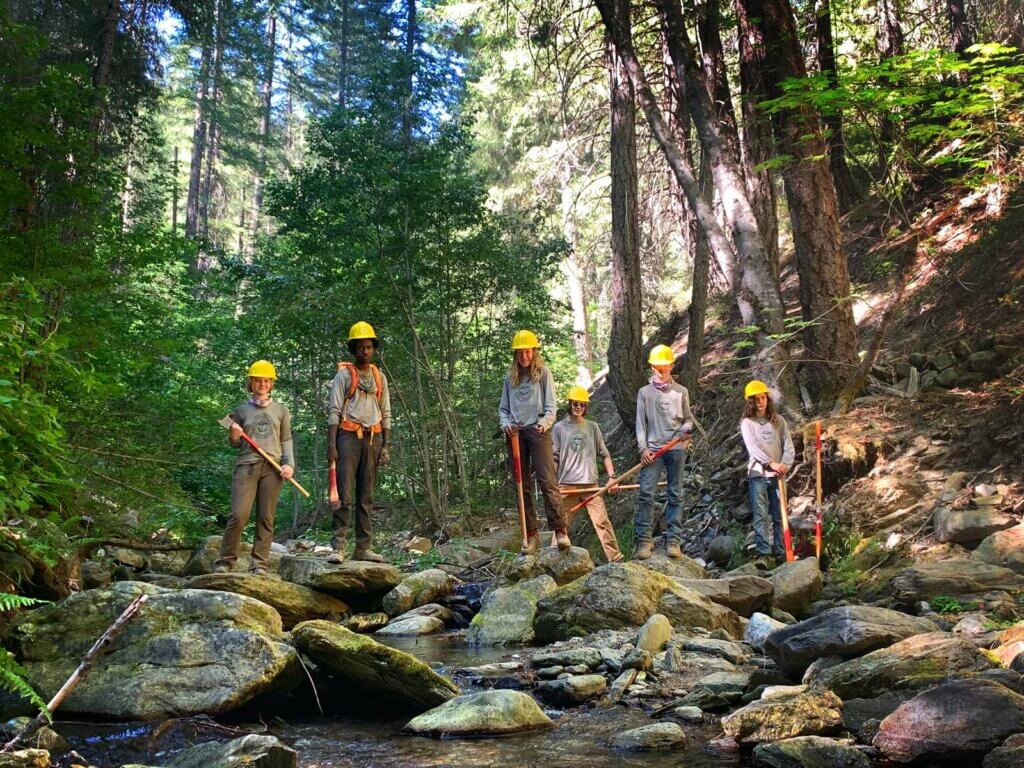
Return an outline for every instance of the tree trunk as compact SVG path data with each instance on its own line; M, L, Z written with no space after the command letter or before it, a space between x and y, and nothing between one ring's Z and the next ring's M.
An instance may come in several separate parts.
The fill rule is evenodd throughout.
M178 179L179 167L179 149L176 144L173 153L172 191L171 230L172 236L176 236L177 232L179 199Z
M840 234L837 201L817 112L809 106L778 110L772 117L781 153L792 159L783 170L800 282L800 297L803 319L807 325L804 332L809 387L815 400L831 404L857 361L856 331L851 307L849 274ZM744 7L748 18L757 19L765 43L762 67L770 98L782 95L781 83L788 78L806 78L806 71L789 0L738 0Z
M905 40L902 28L899 0L878 0L877 10L878 14L877 47L881 62L905 54ZM893 172L889 167L889 156L892 148L897 142L897 122L888 112L883 110L879 116L878 177L886 180ZM887 79L883 78L882 85L886 84Z
M349 4L350 0L341 0L341 24L340 61L338 77L338 105L341 110L347 109L349 82L349 19L350 11Z
M121 0L107 0L101 32L96 67L94 71L92 81L96 94L95 112L90 121L90 129L93 135L97 137L104 114L106 102L106 90L110 80L110 72L121 9Z
M642 356L642 318L636 144L636 105L622 53L610 28L605 50L610 78L610 133L611 198L612 312L608 354L608 380L619 416L632 433L635 426L636 393L644 383L645 362ZM630 13L629 0L601 0L610 7L609 12L620 19L625 36L630 36Z
M561 270L565 276L568 294L573 317L573 344L576 357L577 383L587 388L591 387L593 374L591 368L592 359L588 320L588 310L584 285L584 268L576 248L576 226L573 190L570 185L571 169L566 163L562 170L561 213L563 237L568 245L569 252L561 265Z
M741 275L735 294L745 324L757 327L756 351L751 364L757 374L775 383L781 403L789 407L795 407L796 389L786 345L780 338L785 331L784 312L777 280L773 276L766 249L746 191L745 181L739 168L738 139L726 141L709 94L708 84L702 80L678 0L655 0L677 79L682 85L688 107L713 176L724 213L731 231ZM718 244L713 233L719 229L710 204L700 196L700 191L692 176L692 168L687 165L693 192L687 191L691 206L696 210L713 249L727 246ZM656 109L648 111L646 97L641 98L656 137L660 132L652 124L662 119ZM644 74L633 56L638 79Z
M215 0L215 19L213 69L210 96L208 103L207 151L202 183L199 196L199 220L198 235L203 238L209 238L209 218L214 196L214 187L218 182L216 167L219 161L221 128L220 121L220 110L222 98L221 81L223 70L224 32L224 0Z
M763 42L759 28L747 18L741 3L737 2L735 6L737 21L742 124L741 143L746 182L750 199L767 252L772 274L778 281L780 258L776 192L773 172L764 165L776 155L770 117L762 112L759 105L767 96L760 60Z
M203 33L199 71L197 77L193 124L193 134L190 169L186 203L185 234L186 238L196 238L199 232L200 209L199 200L202 178L202 166L206 151L209 78L212 55L212 41L209 28Z
M852 208L856 198L855 186L847 164L842 111L838 108L834 108L824 115L824 123L828 133L828 142L829 164L835 188L840 212L845 213ZM817 45L817 54L819 70L827 79L830 88L837 89L839 83L831 19L830 0L816 0L815 29Z
M249 222L250 235L248 249L251 254L258 232L259 218L263 202L264 184L266 172L266 160L271 124L272 95L276 60L276 34L277 22L275 10L272 6L267 19L267 43L263 82L261 88L261 112L260 131L257 150L257 159L251 211Z
M974 44L974 33L969 21L965 6L965 0L946 0L947 9L950 28L950 37L952 50L962 57L966 55L967 49Z

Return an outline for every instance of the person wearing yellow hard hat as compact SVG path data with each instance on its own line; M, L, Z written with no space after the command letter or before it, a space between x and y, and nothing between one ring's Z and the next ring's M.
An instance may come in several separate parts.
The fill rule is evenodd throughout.
M779 562L784 562L785 555L779 482L779 478L786 475L795 458L795 450L787 423L777 412L766 383L753 379L744 388L745 408L740 423L740 432L748 454L747 476L749 502L752 513L757 556L756 565L770 567L772 557Z
M680 435L687 435L693 426L687 389L675 381L672 375L675 355L670 346L658 345L651 350L648 360L652 373L648 384L640 389L637 394L636 437L643 466L639 479L639 499L635 520L636 546L634 557L641 560L649 558L653 553L654 509L656 490L663 470L666 477L667 503L665 511L666 519L666 554L671 558L679 558L682 554L680 544L682 532L680 520L683 472L687 451L681 442L658 456L658 451Z
M214 572L223 573L231 571L239 555L242 534L248 522L254 501L258 507L249 573L266 574L273 537L276 506L283 483L294 474L295 464L289 411L286 406L273 400L271 395L276 377L276 369L268 360L257 360L248 369L246 387L251 396L231 413L230 442L237 450L231 485L231 510L214 567ZM281 466L280 474L241 437L244 432Z
M337 563L344 562L350 518L354 516L356 538L353 559L381 563L385 559L371 549L373 495L378 466L388 462L391 421L390 393L387 378L372 361L379 342L373 327L364 320L351 325L346 345L355 362L340 362L335 376L330 385L328 400L328 461L337 468L338 501L333 503L333 534L329 562Z
M585 418L588 408L589 394L586 388L576 385L569 389L568 397L569 413L552 428L553 457L557 467L559 489L565 498L567 492L594 486L598 483L597 459L601 459L609 480L615 476L614 465L598 424ZM587 501L586 509L609 563L623 560L614 529L609 520L603 497L598 496ZM572 519L567 516L566 523L567 527L571 525ZM588 492L587 497L594 495Z
M512 455L511 436L518 435L521 448L521 464L526 515L527 540L521 551L525 554L535 554L540 546L532 489L532 479L535 471L543 497L548 524L554 532L558 549L565 550L571 546L565 522L563 497L559 491L552 449L551 429L556 421L557 406L553 376L541 357L539 340L531 330L520 330L514 335L511 347L513 360L504 381L499 407L500 426L507 438L510 460Z

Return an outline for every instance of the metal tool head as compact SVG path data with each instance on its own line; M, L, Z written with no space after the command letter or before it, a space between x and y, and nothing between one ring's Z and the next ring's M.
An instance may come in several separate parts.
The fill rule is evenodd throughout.
M226 416L219 420L218 419L218 424L227 429L230 429L235 422L230 415L226 415Z

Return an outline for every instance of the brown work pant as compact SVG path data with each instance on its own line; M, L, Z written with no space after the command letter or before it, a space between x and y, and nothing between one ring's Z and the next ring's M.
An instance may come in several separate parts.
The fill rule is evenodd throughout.
M609 519L603 497L599 496L590 500L586 505L586 509L603 549L608 562L617 562L623 559L614 529ZM571 525L576 513L571 513L570 509L591 494L569 494L562 497L566 499L565 509L567 528ZM564 495L566 491L578 488L594 487L587 484L571 484L560 486L560 490ZM557 545L553 534L552 539L552 546Z
M334 549L340 550L345 548L350 519L354 511L356 535L356 546L369 546L372 530L371 514L373 503L373 495L382 442L381 434L364 430L362 440L357 432L338 429L337 438L338 461L336 466L337 482L340 504L333 514L333 525L334 533L331 544ZM353 492L355 496L355 503L353 511Z
M262 459L255 462L237 465L234 470L231 487L231 512L222 538L219 557L215 563L230 566L234 565L239 553L242 534L248 522L254 501L258 504L254 541L252 549L251 568L268 568L270 550L273 540L275 509L284 482L279 473L266 461Z
M553 458L551 432L538 433L532 426L519 430L526 524L528 534L534 534L537 530L533 493L533 477L534 471L543 496L546 515L549 526L552 530L566 529L562 496L558 489L556 470ZM509 464L511 471L511 439L506 438L510 457Z

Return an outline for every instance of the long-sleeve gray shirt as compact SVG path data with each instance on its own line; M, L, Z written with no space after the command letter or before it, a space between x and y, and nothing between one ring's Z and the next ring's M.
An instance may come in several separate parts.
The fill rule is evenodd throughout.
M673 381L665 390L658 390L652 383L640 388L637 396L636 437L639 449L655 451L663 447L675 437L684 435L692 429L691 413L687 388ZM672 450L683 450L677 444Z
M512 425L519 427L529 427L541 424L546 431L554 425L557 413L557 406L553 376L548 367L544 366L541 370L539 380L535 382L528 380L522 381L518 386L513 387L510 376L506 375L503 386L499 407L499 421L502 429Z
M281 464L295 466L289 411L284 405L272 400L267 406L255 406L247 402L237 407L230 415L231 419L243 427L244 431L269 455ZM263 459L244 438L230 443L238 449L235 466L254 463Z
M740 421L741 434L749 456L748 477L766 477L775 476L775 473L763 466L770 462L782 463L788 467L793 465L795 450L787 423L781 416L777 416L780 427L778 430L768 419L744 418Z
M583 484L593 484L598 481L597 458L605 459L610 456L599 427L594 421L584 420L580 425L568 419L563 419L556 424L552 430L553 457L558 467L558 483L562 485Z
M384 429L390 430L392 417L388 380L384 374L380 373L382 384L379 404L376 395L376 383L372 370L359 371L357 387L352 396L348 397L351 384L350 366L343 366L331 382L328 397L328 425L336 425L345 420L360 424L365 427L372 427L378 424Z

